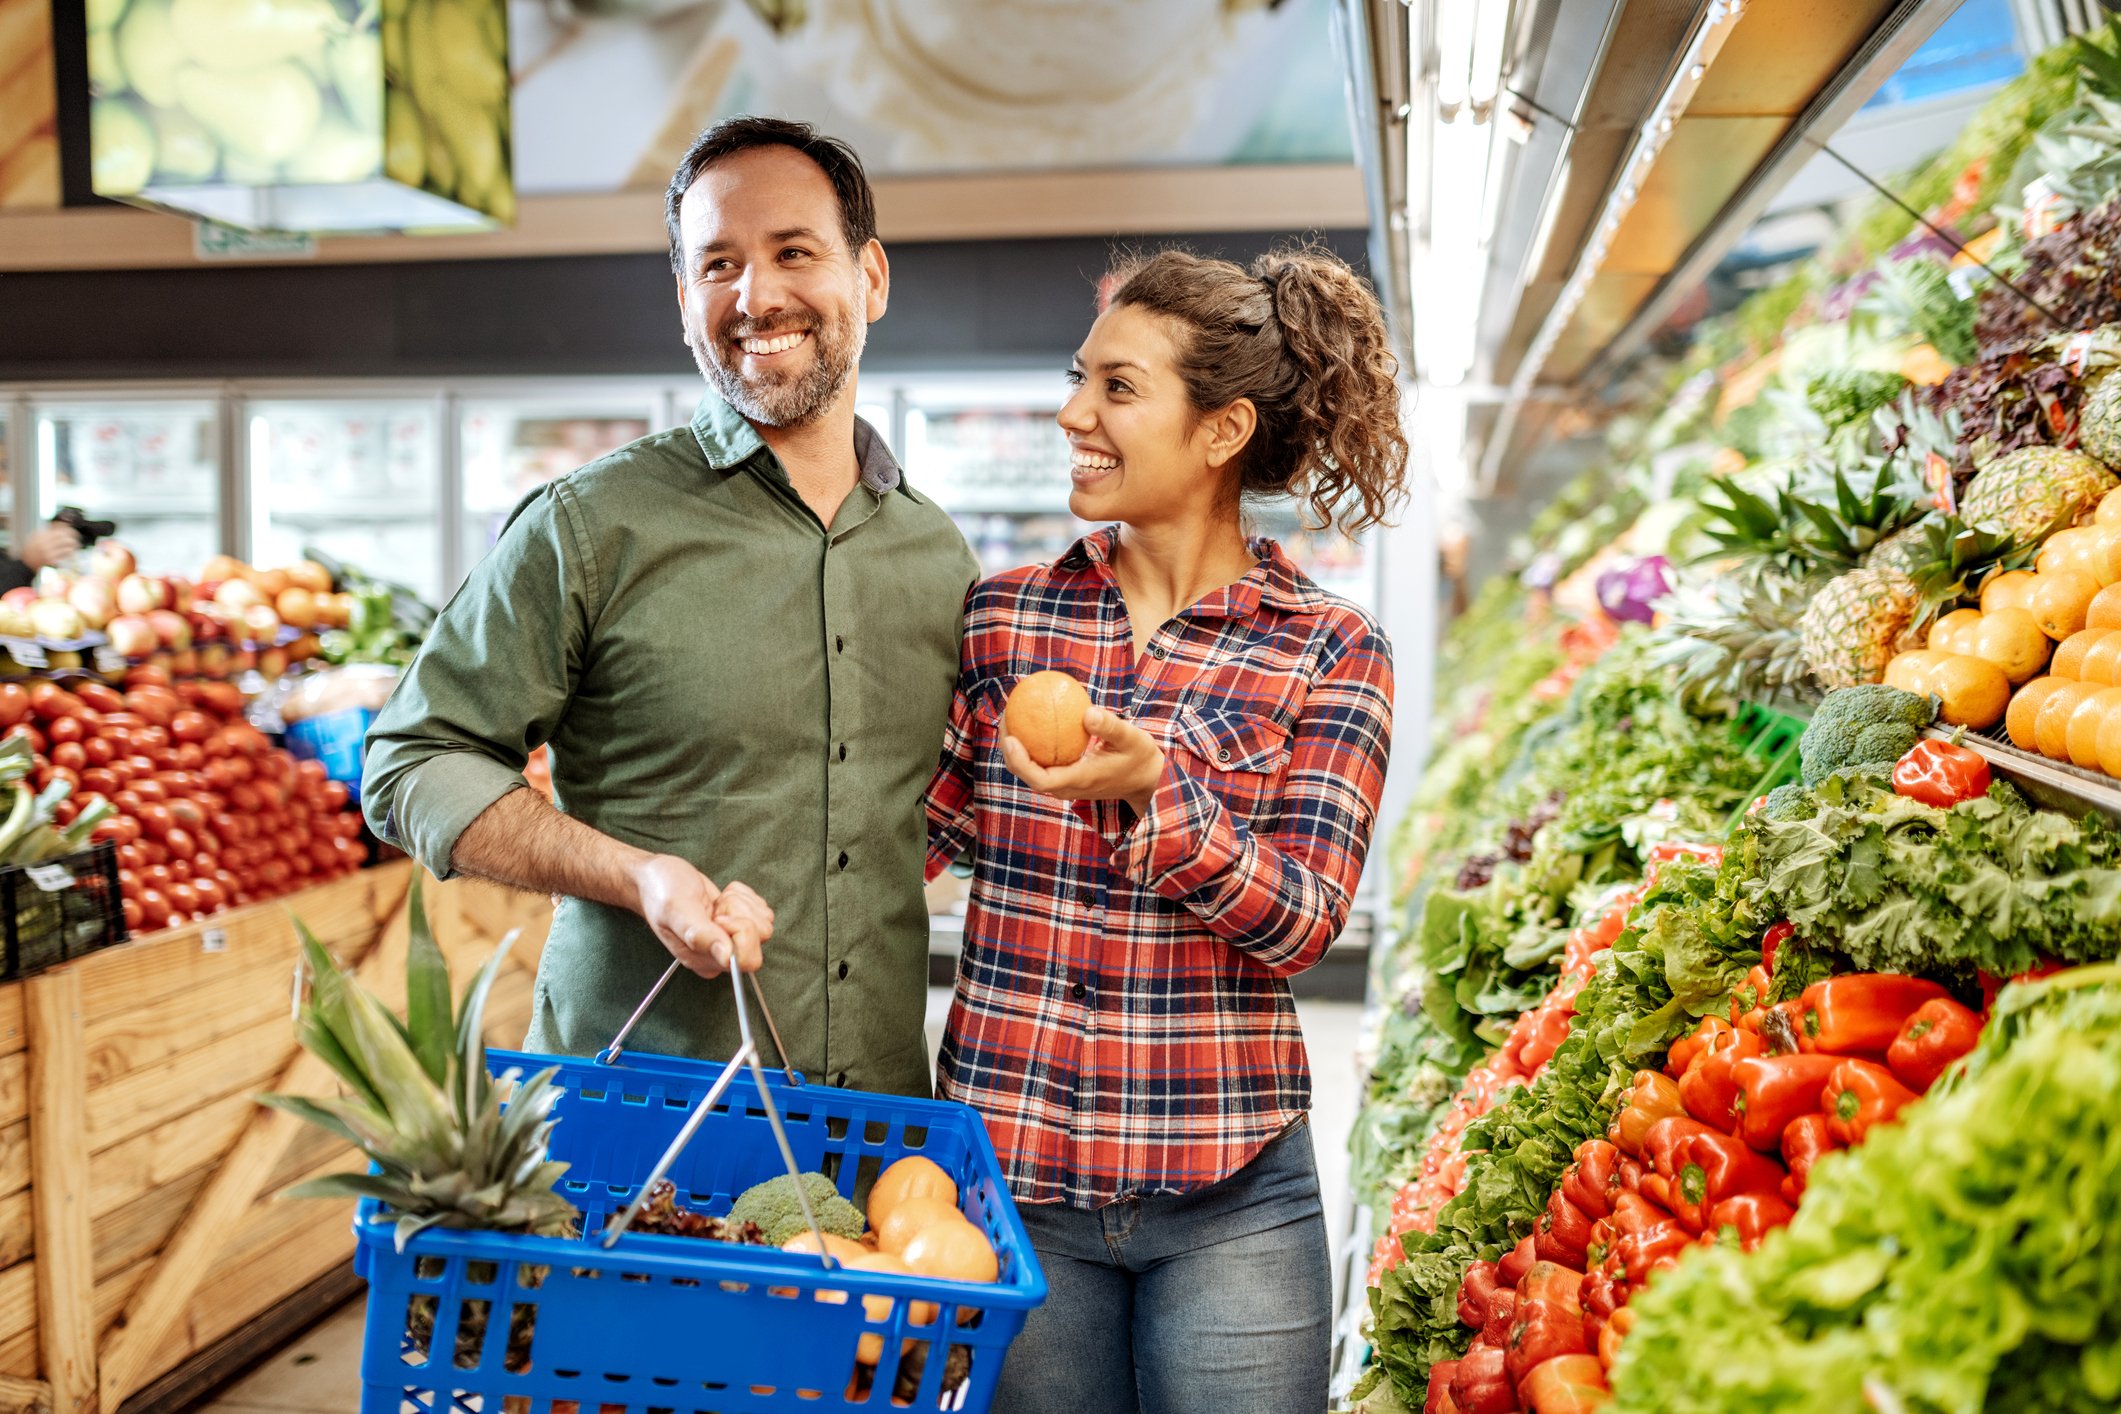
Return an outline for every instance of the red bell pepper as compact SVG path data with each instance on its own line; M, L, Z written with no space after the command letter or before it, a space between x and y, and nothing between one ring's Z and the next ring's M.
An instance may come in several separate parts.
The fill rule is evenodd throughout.
M1616 1246L1630 1282L1639 1286L1653 1273L1675 1262L1693 1242L1693 1237L1673 1218L1640 1233L1620 1239Z
M1728 1013L1732 1025L1744 1030L1757 1033L1759 1026L1758 1012L1767 1005L1767 1000L1772 992L1772 977L1769 968L1763 964L1757 964L1750 969L1741 985L1733 991Z
M1696 1135L1713 1135L1718 1131L1689 1115L1682 1114L1661 1119L1650 1128L1644 1139L1644 1156L1651 1169L1669 1179L1677 1176L1679 1164L1674 1155L1679 1146L1687 1139Z
M1634 1074L1632 1085L1620 1096L1622 1106L1609 1127L1607 1138L1626 1154L1639 1157L1643 1140L1651 1126L1664 1117L1685 1114L1676 1081L1656 1071L1640 1070Z
M1790 1172L1780 1189L1785 1200L1795 1203L1806 1187L1811 1169L1820 1156L1844 1146L1833 1134L1825 1113L1814 1113L1797 1118L1785 1130L1779 1147Z
M1949 809L1959 803L1986 795L1992 778L1988 762L1972 749L1952 743L1926 739L1915 744L1896 764L1890 776L1897 794L1940 809Z
M1460 1364L1459 1360L1438 1361L1432 1365L1422 1414L1460 1414L1459 1407L1450 1394L1450 1388Z
M1887 1052L1886 1062L1897 1078L1917 1093L1926 1093L1945 1070L1976 1047L1982 1028L1982 1021L1974 1012L1948 997L1925 1002L1908 1019Z
M2066 969L2069 965L2051 958L2044 958L2025 971L2012 975L2007 981L2014 983L2032 982ZM1995 999L2006 984L2006 980L1984 970L1979 970L1976 975L1982 994L1984 1017L1993 1009Z
M1550 1197L1546 1210L1535 1227L1535 1252L1541 1260L1579 1269L1585 1266L1592 1220L1558 1191Z
M1652 1172L1643 1174L1639 1187L1641 1194L1660 1212L1661 1216L1678 1219L1686 1226L1688 1215L1681 1211L1683 1205L1674 1191L1672 1180L1661 1174Z
M1602 1367L1609 1371L1620 1346L1631 1331L1637 1317L1633 1307L1624 1307L1614 1313L1601 1332L1598 1344L1598 1356Z
M1579 1146L1575 1152L1574 1161L1564 1172L1560 1192L1593 1222L1610 1214L1615 1165L1621 1156L1616 1146L1602 1139L1593 1139Z
M1720 1232L1727 1227L1735 1230L1741 1246L1747 1252L1755 1250L1767 1232L1787 1224L1794 1215L1794 1209L1780 1197L1769 1191L1754 1191L1739 1194L1720 1201L1708 1210L1706 1229L1711 1232Z
M1513 1385L1519 1384L1538 1366L1558 1356L1589 1353L1590 1347L1585 1338L1580 1309L1573 1304L1573 1294L1571 1303L1566 1309L1543 1299L1521 1300L1506 1350L1506 1371Z
M1521 1383L1519 1393L1524 1407L1534 1414L1587 1414L1602 1407L1611 1398L1600 1361L1588 1352L1556 1356L1533 1368Z
M1477 1331L1487 1322L1494 1296L1501 1289L1496 1263L1477 1260L1469 1266L1459 1288L1457 1309L1461 1322Z
M1679 1086L1682 1103L1690 1116L1712 1127L1727 1131L1735 1127L1737 1116L1735 1107L1738 1091L1732 1068L1738 1060L1764 1052L1761 1038L1753 1032L1728 1027L1695 1056Z
M1514 1289L1500 1290L1491 1302L1488 1315L1475 1340L1506 1350L1509 1333L1515 1322L1518 1299Z
M1520 1307L1527 1301L1538 1300L1573 1314L1580 1314L1580 1291L1585 1272L1563 1264L1542 1260L1535 1263L1520 1282L1517 1291Z
M1863 1054L1883 1055L1911 1014L1929 1001L1950 996L1941 986L1923 979L1895 974L1870 973L1831 977L1808 987L1798 999L1799 1035L1808 1050L1840 1055Z
M1564 981L1559 987L1571 989L1566 1001L1552 995L1535 1010L1535 1022L1521 1052L1521 1062L1529 1070L1535 1072L1545 1064L1568 1036L1574 1013L1573 994L1581 989L1581 984Z
M1501 1346L1476 1343L1459 1362L1450 1387L1450 1394L1462 1414L1510 1414L1519 1408L1515 1392L1507 1377L1505 1352Z
M1676 1081L1683 1078L1693 1060L1712 1045L1718 1036L1731 1030L1732 1024L1713 1014L1703 1018L1696 1030L1673 1044L1669 1051L1664 1072Z
M1821 1107L1820 1090L1838 1062L1832 1056L1797 1054L1749 1057L1734 1064L1733 1074L1740 1093L1738 1104L1741 1137L1753 1148L1768 1153L1778 1149L1783 1131L1794 1120Z
M1673 1177L1676 1196L1683 1202L1703 1212L1713 1205L1744 1193L1770 1193L1776 1191L1785 1173L1773 1160L1761 1156L1736 1137L1717 1134L1694 1136L1683 1143L1675 1153L1680 1166Z
M1537 1259L1533 1234L1527 1233L1513 1249L1500 1260L1498 1266L1498 1278L1501 1286L1514 1289Z
M1850 1059L1839 1061L1830 1074L1821 1100L1832 1134L1845 1145L1859 1144L1873 1126L1892 1122L1902 1108L1919 1098L1882 1065L1864 1060Z
M1771 973L1781 945L1794 934L1794 926L1786 920L1777 920L1765 933L1761 946L1761 966Z

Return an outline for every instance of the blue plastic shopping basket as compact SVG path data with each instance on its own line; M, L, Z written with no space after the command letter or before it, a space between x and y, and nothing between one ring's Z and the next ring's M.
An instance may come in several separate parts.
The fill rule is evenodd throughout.
M791 1072L768 1073L758 1063L745 1020L745 1046L728 1066L609 1050L593 1061L491 1051L490 1071L560 1069L552 1155L572 1165L560 1188L583 1212L583 1236L569 1239L430 1229L395 1251L392 1221L372 1199L359 1206L355 1270L370 1283L362 1359L362 1414L775 1414L785 1411L989 1410L1007 1346L1047 1288L980 1117L965 1105L807 1086ZM819 1257L692 1238L629 1232L606 1246L606 1220L626 1209L677 1148L667 1173L683 1205L719 1216L745 1188L794 1167L829 1174L846 1197L905 1154L929 1157L957 1181L962 1210L992 1241L1001 1267L994 1285L828 1267ZM888 1316L871 1321L863 1296L891 1297ZM970 1365L956 1390L944 1391L947 1370ZM856 1357L865 1335L872 1339L873 1371ZM756 1085L729 1084L747 1059Z

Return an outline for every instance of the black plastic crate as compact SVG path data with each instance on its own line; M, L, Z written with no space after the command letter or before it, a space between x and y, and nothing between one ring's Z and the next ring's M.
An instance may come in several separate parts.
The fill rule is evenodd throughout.
M4 968L0 979L17 980L57 964L127 940L116 850L107 840L80 852L38 865L0 867L0 919L4 919Z

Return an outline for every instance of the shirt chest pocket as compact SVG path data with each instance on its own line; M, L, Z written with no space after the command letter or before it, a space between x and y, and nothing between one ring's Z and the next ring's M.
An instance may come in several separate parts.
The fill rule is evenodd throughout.
M1233 710L1187 707L1176 718L1171 742L1183 753L1180 765L1221 799L1226 807L1259 825L1274 813L1290 750L1288 731L1270 718Z

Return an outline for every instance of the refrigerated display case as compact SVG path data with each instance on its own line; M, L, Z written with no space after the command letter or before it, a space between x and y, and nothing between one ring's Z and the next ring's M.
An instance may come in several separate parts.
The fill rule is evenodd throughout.
M431 396L387 399L276 399L245 402L250 485L250 559L261 564L288 564L313 545L336 559L411 588L431 601L443 591L440 429L444 410L441 398Z
M224 486L220 405L212 398L101 398L31 402L39 516L48 517L64 506L77 506L94 518L113 520L143 564L174 569L195 567L222 547L221 510Z
M658 426L664 400L654 389L627 394L587 394L465 398L460 402L457 429L462 485L461 566L467 571L492 547L511 511L527 492L648 434Z

